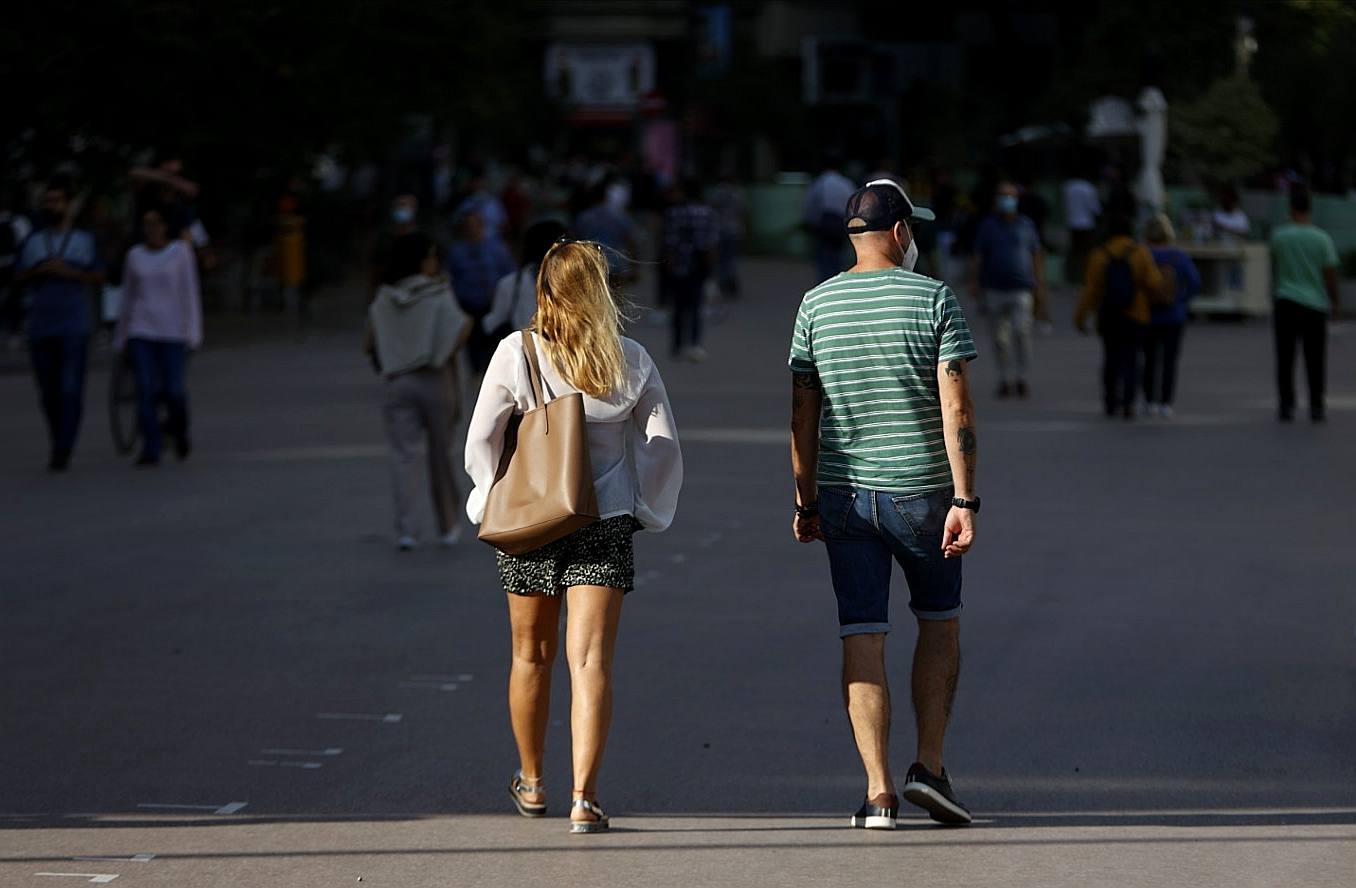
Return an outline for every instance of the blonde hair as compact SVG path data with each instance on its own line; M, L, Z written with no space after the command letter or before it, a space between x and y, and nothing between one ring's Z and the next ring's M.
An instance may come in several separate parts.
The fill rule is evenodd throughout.
M571 386L590 397L603 397L623 385L625 364L620 335L621 318L615 297L609 285L609 267L601 245L586 241L564 241L553 245L541 262L536 283L537 308L530 327L541 336L552 365Z
M1175 233L1171 222L1167 215L1162 213L1157 213L1149 219L1146 225L1145 236L1146 241L1153 243L1171 243L1175 238Z

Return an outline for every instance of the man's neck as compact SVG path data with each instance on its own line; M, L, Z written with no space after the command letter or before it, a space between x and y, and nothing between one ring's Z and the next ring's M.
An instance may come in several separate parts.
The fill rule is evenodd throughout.
M899 263L884 254L871 253L863 255L858 255L856 262L848 271L854 272L866 272L896 269L900 267Z
M1292 224L1303 225L1307 225L1311 224L1311 213L1291 213L1291 220Z

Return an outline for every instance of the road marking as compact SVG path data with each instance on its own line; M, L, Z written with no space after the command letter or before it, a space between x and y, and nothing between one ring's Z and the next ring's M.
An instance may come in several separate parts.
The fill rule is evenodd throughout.
M120 862L150 862L156 855L149 853L140 853L129 857L72 857L71 859L75 861L97 862L97 861Z
M75 877L85 879L90 883L109 883L120 877L116 874L63 873L49 872L37 872L35 876L62 877Z
M304 769L318 769L323 767L323 763L315 762L281 761L277 760L251 760L247 762L250 766L263 767L288 767Z
M457 683L452 683L433 681L403 681L399 683L399 687L405 689L430 689L446 691L456 691L459 686Z
M315 714L317 718L329 720L344 720L377 721L388 723L399 723L403 717L400 713L373 714L322 712Z
M472 674L461 673L463 674L417 674L409 676L411 681L455 682L459 682L463 683L472 681L474 677Z
M317 750L287 749L285 748L271 748L261 749L260 753L264 755L280 755L284 756L289 755L316 756L337 756L343 753L343 748L330 747L325 749Z
M222 806L208 805L195 805L148 803L141 803L136 807L150 809L164 809L206 811L221 815L234 814L245 808L248 803L236 801Z

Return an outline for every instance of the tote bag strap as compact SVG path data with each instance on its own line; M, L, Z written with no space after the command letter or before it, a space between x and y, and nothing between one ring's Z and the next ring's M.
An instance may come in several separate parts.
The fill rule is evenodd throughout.
M529 370L529 378L534 400L534 407L540 407L546 404L543 393L543 381L533 335L529 329L522 332L523 348Z

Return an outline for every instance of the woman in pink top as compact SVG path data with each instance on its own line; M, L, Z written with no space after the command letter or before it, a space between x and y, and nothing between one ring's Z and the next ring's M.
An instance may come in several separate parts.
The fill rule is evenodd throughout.
M144 241L129 250L124 267L123 298L114 338L114 348L130 357L136 378L138 397L138 419L143 445L137 466L153 466L159 464L161 449L160 402L165 401L169 414L169 429L178 458L185 459L191 451L185 373L188 349L196 349L202 341L201 303L196 263L192 246L184 240L169 240L166 222L157 210L149 210L142 218Z

